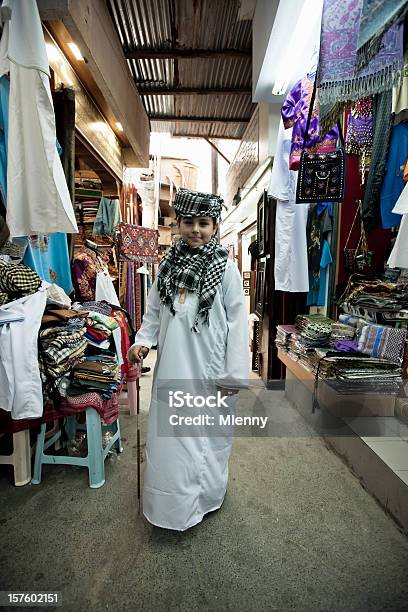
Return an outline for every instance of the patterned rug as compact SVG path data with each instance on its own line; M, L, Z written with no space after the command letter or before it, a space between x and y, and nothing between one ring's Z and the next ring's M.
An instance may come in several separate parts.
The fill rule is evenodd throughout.
M154 263L158 263L158 231L138 226L121 223L119 226L119 249L120 255L128 260L141 262Z

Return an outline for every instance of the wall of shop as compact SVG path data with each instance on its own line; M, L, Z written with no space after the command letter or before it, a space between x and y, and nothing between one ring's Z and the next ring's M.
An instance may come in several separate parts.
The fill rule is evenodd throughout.
M123 174L122 151L120 142L116 135L92 100L66 58L48 33L44 32L50 66L54 73L54 86L56 90L62 86L74 89L75 93L75 126L96 150L99 154L121 179Z

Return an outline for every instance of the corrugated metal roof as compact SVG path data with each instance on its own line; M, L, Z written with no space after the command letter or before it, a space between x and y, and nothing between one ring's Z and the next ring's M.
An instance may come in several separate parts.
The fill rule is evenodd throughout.
M250 51L252 47L252 21L238 21L240 0L106 0L124 50L156 49L245 50ZM178 86L203 89L210 88L252 88L252 59L249 55L240 57L158 59L144 58L127 60L136 85L153 87L158 89ZM217 118L249 120L255 107L252 103L251 93L173 95L142 95L144 105L149 117L178 116L185 118ZM203 135L222 138L241 138L247 124L243 123L161 121L152 119L152 128L156 131L169 131L175 135Z

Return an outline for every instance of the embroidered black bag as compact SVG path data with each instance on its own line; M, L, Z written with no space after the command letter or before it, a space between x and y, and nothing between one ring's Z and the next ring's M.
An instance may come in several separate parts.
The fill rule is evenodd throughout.
M311 99L310 103L299 168L296 195L296 203L306 203L322 201L330 201L341 202L344 196L345 176L345 144L340 123L338 120L337 124L341 145L337 150L330 153L311 153L306 150L306 145L316 94L317 75L316 75Z

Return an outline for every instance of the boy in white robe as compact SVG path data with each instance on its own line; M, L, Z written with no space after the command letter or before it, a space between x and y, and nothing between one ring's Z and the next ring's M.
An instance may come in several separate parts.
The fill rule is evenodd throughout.
M157 277L151 288L143 321L128 355L130 362L138 362L157 344L157 359L154 371L147 440L143 496L143 513L150 523L163 528L185 530L200 522L205 514L221 507L225 495L228 478L228 461L232 444L231 427L220 427L219 417L233 412L237 389L247 387L249 360L247 314L240 273L234 261L229 260L227 250L219 245L215 237L222 204L218 196L182 189L177 192L175 203L181 240L169 250L159 266ZM174 408L168 391L178 388L185 401L187 389L197 402L207 401L204 408L190 410L188 400L181 410ZM198 427L178 427L182 415L203 417ZM213 398L217 398L217 406L212 407Z

